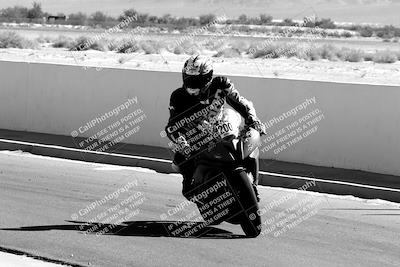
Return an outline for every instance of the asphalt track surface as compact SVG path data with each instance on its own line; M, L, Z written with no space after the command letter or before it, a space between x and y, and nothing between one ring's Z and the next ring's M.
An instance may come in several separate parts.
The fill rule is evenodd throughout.
M185 237L167 230L171 222L187 218L195 208L190 206L174 215L175 208L185 200L181 195L181 179L175 175L159 174L146 169L114 166L36 156L20 152L0 152L0 247L23 251L29 254L83 266L381 266L400 266L400 205L380 200L367 200L294 190L266 187L260 187L263 233L257 238L245 238L240 227L226 223L204 229L202 237ZM109 233L101 234L82 223L99 218L98 222L106 222L103 216L109 216L115 219ZM110 198L89 211L88 205L104 199L115 192L119 192L118 198ZM125 203L135 204L127 210L121 211ZM114 226L118 219L129 218L123 223Z

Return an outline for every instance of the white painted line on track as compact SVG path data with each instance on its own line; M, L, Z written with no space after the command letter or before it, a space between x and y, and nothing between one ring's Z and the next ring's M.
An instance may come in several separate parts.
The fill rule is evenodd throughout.
M366 185L362 184L353 183L349 182L345 182L333 180L328 180L315 178L307 177L292 175L288 175L275 173L260 171L260 174L268 175L273 176L289 178L305 180L320 182L323 182L335 184L352 186L356 187L367 188L372 189L389 191L396 192L400 193L400 189L396 189L384 187Z
M148 173L157 174L156 171L151 169L138 167L132 167L113 165L102 163L87 162L85 161L53 157L33 154L19 150L20 151L12 151L4 150L0 152L2 154L12 156L19 156L53 161L70 162L76 164L84 165L93 167L96 171L111 171L117 170L121 171L126 170L144 172ZM386 200L378 199L365 199L357 197L350 195L337 195L333 194L310 191L299 190L294 188L275 187L259 185L259 190L268 190L290 192L295 192L299 194L303 194L317 196L322 196L337 199L355 201L373 205L378 205L382 204L394 206L397 208L400 208L400 203L392 202ZM181 174L175 173L164 174L166 175L182 178ZM302 178L300 179L314 180L313 178L296 176ZM272 173L276 176L282 176L282 174L278 174Z
M71 151L91 154L95 154L108 156L112 156L126 158L138 159L166 163L172 163L171 160L160 159L156 158L139 156L129 155L114 153L110 153L94 151L83 150L81 149L71 148L53 145L48 145L21 141L17 141L5 139L0 139L0 142L2 142L14 144L27 145L46 148L50 148L62 150L67 151ZM302 176L281 174L262 171L260 171L260 174L294 179L307 180L328 183L341 185L352 186L361 188L365 188L377 190L382 190L387 191L396 192L400 193L400 189L396 189L384 187L361 184L331 180L321 179Z
M73 148L64 147L60 146L52 145L47 145L36 143L27 142L21 141L15 141L4 139L0 139L0 142L4 142L14 144L29 145L38 147L49 148L57 149L67 151L71 151L84 153L93 154L112 156L122 157L126 158L141 159L152 161L167 163L172 163L172 161L170 160L160 159L148 157L138 156L129 155L113 153L100 152L96 151L91 151Z

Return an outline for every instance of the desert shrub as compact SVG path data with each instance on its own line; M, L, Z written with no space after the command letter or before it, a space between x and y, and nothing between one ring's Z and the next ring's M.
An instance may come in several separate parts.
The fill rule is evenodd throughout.
M118 41L115 47L110 47L108 47L114 51L116 51L119 53L131 53L136 52L140 50L140 45L136 40L128 39L124 39L119 42ZM114 46L114 44L112 45Z
M127 62L128 58L127 60L127 57L123 56L125 57L122 57L118 59L118 63L123 64L126 62Z
M249 49L252 49L254 51L253 56L253 58L279 58L279 55L276 51L278 47L274 44L270 44L264 45L262 44L256 47L252 47Z
M381 38L386 39L393 39L391 38L396 37L399 32L399 29L397 29L393 26L385 26L382 28L380 28L376 30L376 35Z
M397 61L398 59L398 54L397 56L395 52L388 50L384 50L386 51L380 51L375 54L373 58L373 61L376 63L393 63Z
M273 17L269 15L264 14L260 14L260 17L259 15L260 22L262 25L266 25L271 24L272 20L273 22Z
M379 31L376 33L377 37L384 38L384 37L387 38L387 37L383 31Z
M276 53L278 57L288 57L286 58L294 57L298 57L300 50L301 50L297 44L291 43L285 43L281 44L278 44L276 49L275 52Z
M249 24L248 17L246 16L248 15L242 14L238 17L237 22L240 24Z
M246 54L252 55L253 59L254 58L254 54L253 56L254 52L258 51L257 50L257 45L260 45L260 43L251 43L248 48L245 52L246 52Z
M292 57L314 61L322 59L326 59L332 61L336 61L338 60L351 62L372 61L376 63L393 63L400 60L400 51L393 51L387 50L374 53L367 53L359 49L339 48L330 44L326 44L318 47L311 45L309 47L305 47L289 43L263 45L262 43L255 46L254 44L247 50L253 52L253 58L269 58ZM230 50L226 50L214 55L217 56L225 56L224 53L232 53L228 56L235 57L239 55ZM236 50L240 53L240 50Z
M187 54L191 55L197 53L199 53L202 49L206 47L211 50L216 50L214 46L215 46L215 43L208 40L206 44L205 41L200 42L198 41L195 42L193 39L187 39L177 43L174 42L172 45L162 44L162 47L166 47L168 51L172 52L176 54Z
M315 60L320 60L321 58L321 54L319 49L315 49L311 48L312 49L307 49L305 53L308 60L317 61Z
M296 28L293 32L292 30L292 34L301 36L302 35L306 33L308 33L312 32L312 29L308 29L304 30L299 28Z
M365 53L364 56L364 61L373 61L373 59L375 55L374 53Z
M319 32L320 36L323 36L321 37L325 38L329 35L327 31L325 30L323 30Z
M315 23L315 26L326 29L332 29L336 28L336 26L334 22L335 21L333 21L329 18L326 19L322 18L321 20L317 20Z
M342 61L345 61L346 54L347 54L349 49L347 48L343 48L343 47L339 50L335 52L337 53L335 53L338 59Z
M218 52L213 56L216 57L222 57L229 58L240 57L241 55L241 53L239 49L235 48L226 48Z
M363 26L360 30L359 28L359 32L362 37L372 37L374 32L372 28L368 26L364 27Z
M217 17L213 14L205 14L207 15L202 15L199 17L199 21L200 25L206 25L215 21Z
M248 33L252 30L251 29L249 26L245 25L242 25L240 26L236 29L240 32L244 32Z
M71 48L73 46L74 42L72 38L61 35L55 40L54 41L52 46L56 48Z
M90 15L90 16L88 20L88 24L93 27L97 27L104 28L111 27L117 24L118 23L117 19L108 16L104 13L100 11L97 11Z
M21 36L15 32L9 31L11 32L6 32L0 33L0 48L18 48L23 49L32 48L36 48L37 46L35 43Z
M51 37L47 36L40 35L40 36L35 39L36 42L41 43L52 43L53 41L53 39Z
M322 59L326 59L331 61L335 61L338 60L338 48L330 44L326 44L321 47L317 49L320 51L318 51Z
M105 42L101 40L100 41L89 38L85 36L80 36L82 37L78 37L72 45L70 49L79 51L92 50L105 51L107 50L107 46Z
M163 47L160 42L153 40L144 40L140 42L140 47L145 53L146 54L156 54L160 52Z
M363 61L364 57L364 52L360 50L358 50L352 49L347 55L345 58L346 61L353 62L359 62Z
M121 45L122 47L122 41L118 40L109 40L108 44L107 45L109 51L117 51L120 47Z
M337 38L341 37L341 34L337 31L332 31L334 32L329 32L327 35L331 37L336 37Z
M363 61L364 57L364 52L360 50L356 49L341 48L343 49L339 52L338 53L338 57L342 59L343 61L354 62L359 62Z
M185 51L183 47L181 46L177 46L173 49L173 53L178 55L181 54L185 54Z
M293 22L293 20L289 18L284 19L282 22L278 23L279 26L295 26L296 24L297 23Z
M145 53L146 54L155 54L159 52L160 51L159 48L160 48L156 41L152 41L151 40L147 41L144 41L140 42L140 46L141 48Z
M200 47L196 45L189 47L184 48L185 53L189 55L200 54L201 54L201 47Z
M341 33L340 36L345 38L349 38L353 36L353 34L347 31L345 31Z

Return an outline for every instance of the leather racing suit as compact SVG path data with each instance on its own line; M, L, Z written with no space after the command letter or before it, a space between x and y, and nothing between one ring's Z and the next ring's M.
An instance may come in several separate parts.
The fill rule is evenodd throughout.
M188 136L192 136L203 120L211 120L223 111L224 108L228 105L238 112L244 119L244 125L250 125L259 122L254 108L252 102L242 97L229 79L225 77L217 76L212 79L207 89L203 94L196 95L190 95L184 87L178 88L171 94L169 107L170 117L165 130L168 137L174 144L179 143L180 138L188 139ZM188 199L187 193L190 189L190 184L195 167L193 157L188 157L181 151L175 149L174 162L175 165L179 166L179 170L183 177L183 184L182 193ZM247 164L250 168L257 169L257 174L259 166L258 159L250 159L249 157ZM258 185L258 177L254 177L253 185ZM192 146L191 141L187 145Z

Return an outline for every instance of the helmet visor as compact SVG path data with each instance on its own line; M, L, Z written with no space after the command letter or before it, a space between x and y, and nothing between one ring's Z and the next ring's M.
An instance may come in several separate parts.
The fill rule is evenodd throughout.
M208 78L201 75L197 75L199 76L186 76L184 80L184 83L185 87L190 88L197 89L201 89L205 87L209 81L209 79L206 79Z

